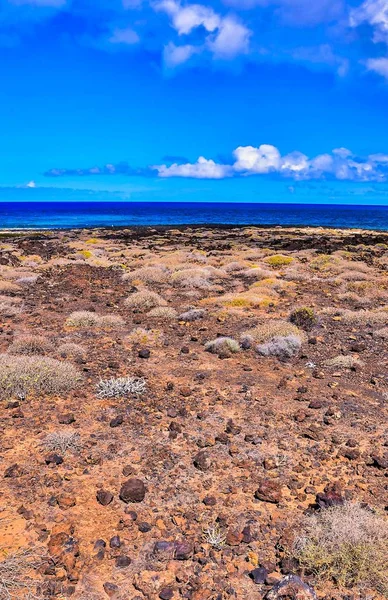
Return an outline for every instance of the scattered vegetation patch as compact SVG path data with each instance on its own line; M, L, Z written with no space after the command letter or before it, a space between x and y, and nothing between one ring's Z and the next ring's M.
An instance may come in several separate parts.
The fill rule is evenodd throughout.
M216 354L236 353L240 351L240 346L238 342L232 338L228 337L220 337L206 343L205 346L206 351Z
M9 347L7 351L10 354L37 355L42 355L50 353L53 349L53 345L48 339L43 336L35 335L24 335L26 336L21 336L15 339Z
M163 335L162 331L154 329L149 330L139 327L134 329L133 329L129 335L125 337L125 342L126 342L132 345L149 346L154 346L160 344L163 340Z
M278 336L274 337L273 339L266 343L258 345L256 349L259 354L263 356L273 356L278 358L281 360L286 360L295 356L299 353L302 344L300 336L291 335L286 337Z
M68 391L78 386L82 380L82 376L75 366L71 364L51 358L40 356L21 356L4 354L0 356L0 399L6 399L10 397L24 397L31 393L39 393L54 394Z
M306 518L302 525L302 531L295 541L292 554L302 566L319 578L328 580L332 578L337 584L351 587L357 585L370 586L383 594L388 593L388 523L386 518L377 514L370 509L356 504L347 503L343 506L332 507L323 510Z
M115 398L124 397L135 394L136 395L141 395L146 391L147 387L146 382L143 378L129 377L123 377L119 378L113 378L102 380L97 384L96 390L98 398Z
M158 293L147 290L136 292L127 298L124 303L126 307L136 310L140 312L147 312L154 308L167 305L167 303Z

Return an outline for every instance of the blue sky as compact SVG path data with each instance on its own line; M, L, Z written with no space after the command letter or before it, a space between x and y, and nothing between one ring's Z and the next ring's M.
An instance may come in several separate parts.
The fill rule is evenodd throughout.
M83 199L183 200L388 203L388 0L209 0L201 2L165 0L0 0L0 113L2 140L0 147L0 200Z

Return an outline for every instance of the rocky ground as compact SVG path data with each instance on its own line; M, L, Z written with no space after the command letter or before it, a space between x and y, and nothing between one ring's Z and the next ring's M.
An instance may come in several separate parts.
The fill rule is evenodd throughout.
M292 550L305 515L334 504L363 503L386 520L388 449L386 410L388 397L388 233L315 229L160 228L1 234L0 245L0 419L0 598L161 599L219 600L265 598L284 597L313 598L312 586L319 598L384 598L381 588L365 581L353 586L318 576L297 563ZM292 317L299 346L289 354L272 355L256 347L273 336L250 338L257 327L289 326ZM72 367L56 387L23 370L31 356L53 361L55 372L64 364ZM100 381L133 377L142 389L109 393ZM290 574L299 575L292 592L275 586ZM309 319L300 320L295 310L307 306ZM208 348L206 344L222 337L233 339ZM10 385L10 368L19 378L16 387ZM81 318L70 314L88 310Z

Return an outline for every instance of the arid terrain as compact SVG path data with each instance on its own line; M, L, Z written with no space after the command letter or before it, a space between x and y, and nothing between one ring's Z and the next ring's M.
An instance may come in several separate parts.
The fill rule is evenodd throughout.
M0 239L0 417L0 599L155 600L205 600L278 598L370 600L388 597L388 432L388 233L288 228L159 228L2 233Z

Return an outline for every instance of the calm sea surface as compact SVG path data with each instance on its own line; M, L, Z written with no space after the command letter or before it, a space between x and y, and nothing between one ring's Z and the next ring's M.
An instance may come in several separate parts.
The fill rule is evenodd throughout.
M388 206L311 205L303 204L268 204L220 203L155 203L106 202L68 203L33 202L29 203L0 203L0 229L43 228L51 229L120 226L172 225L187 224L276 225L290 226L294 225L323 226L337 228L357 228L381 230L388 230Z

